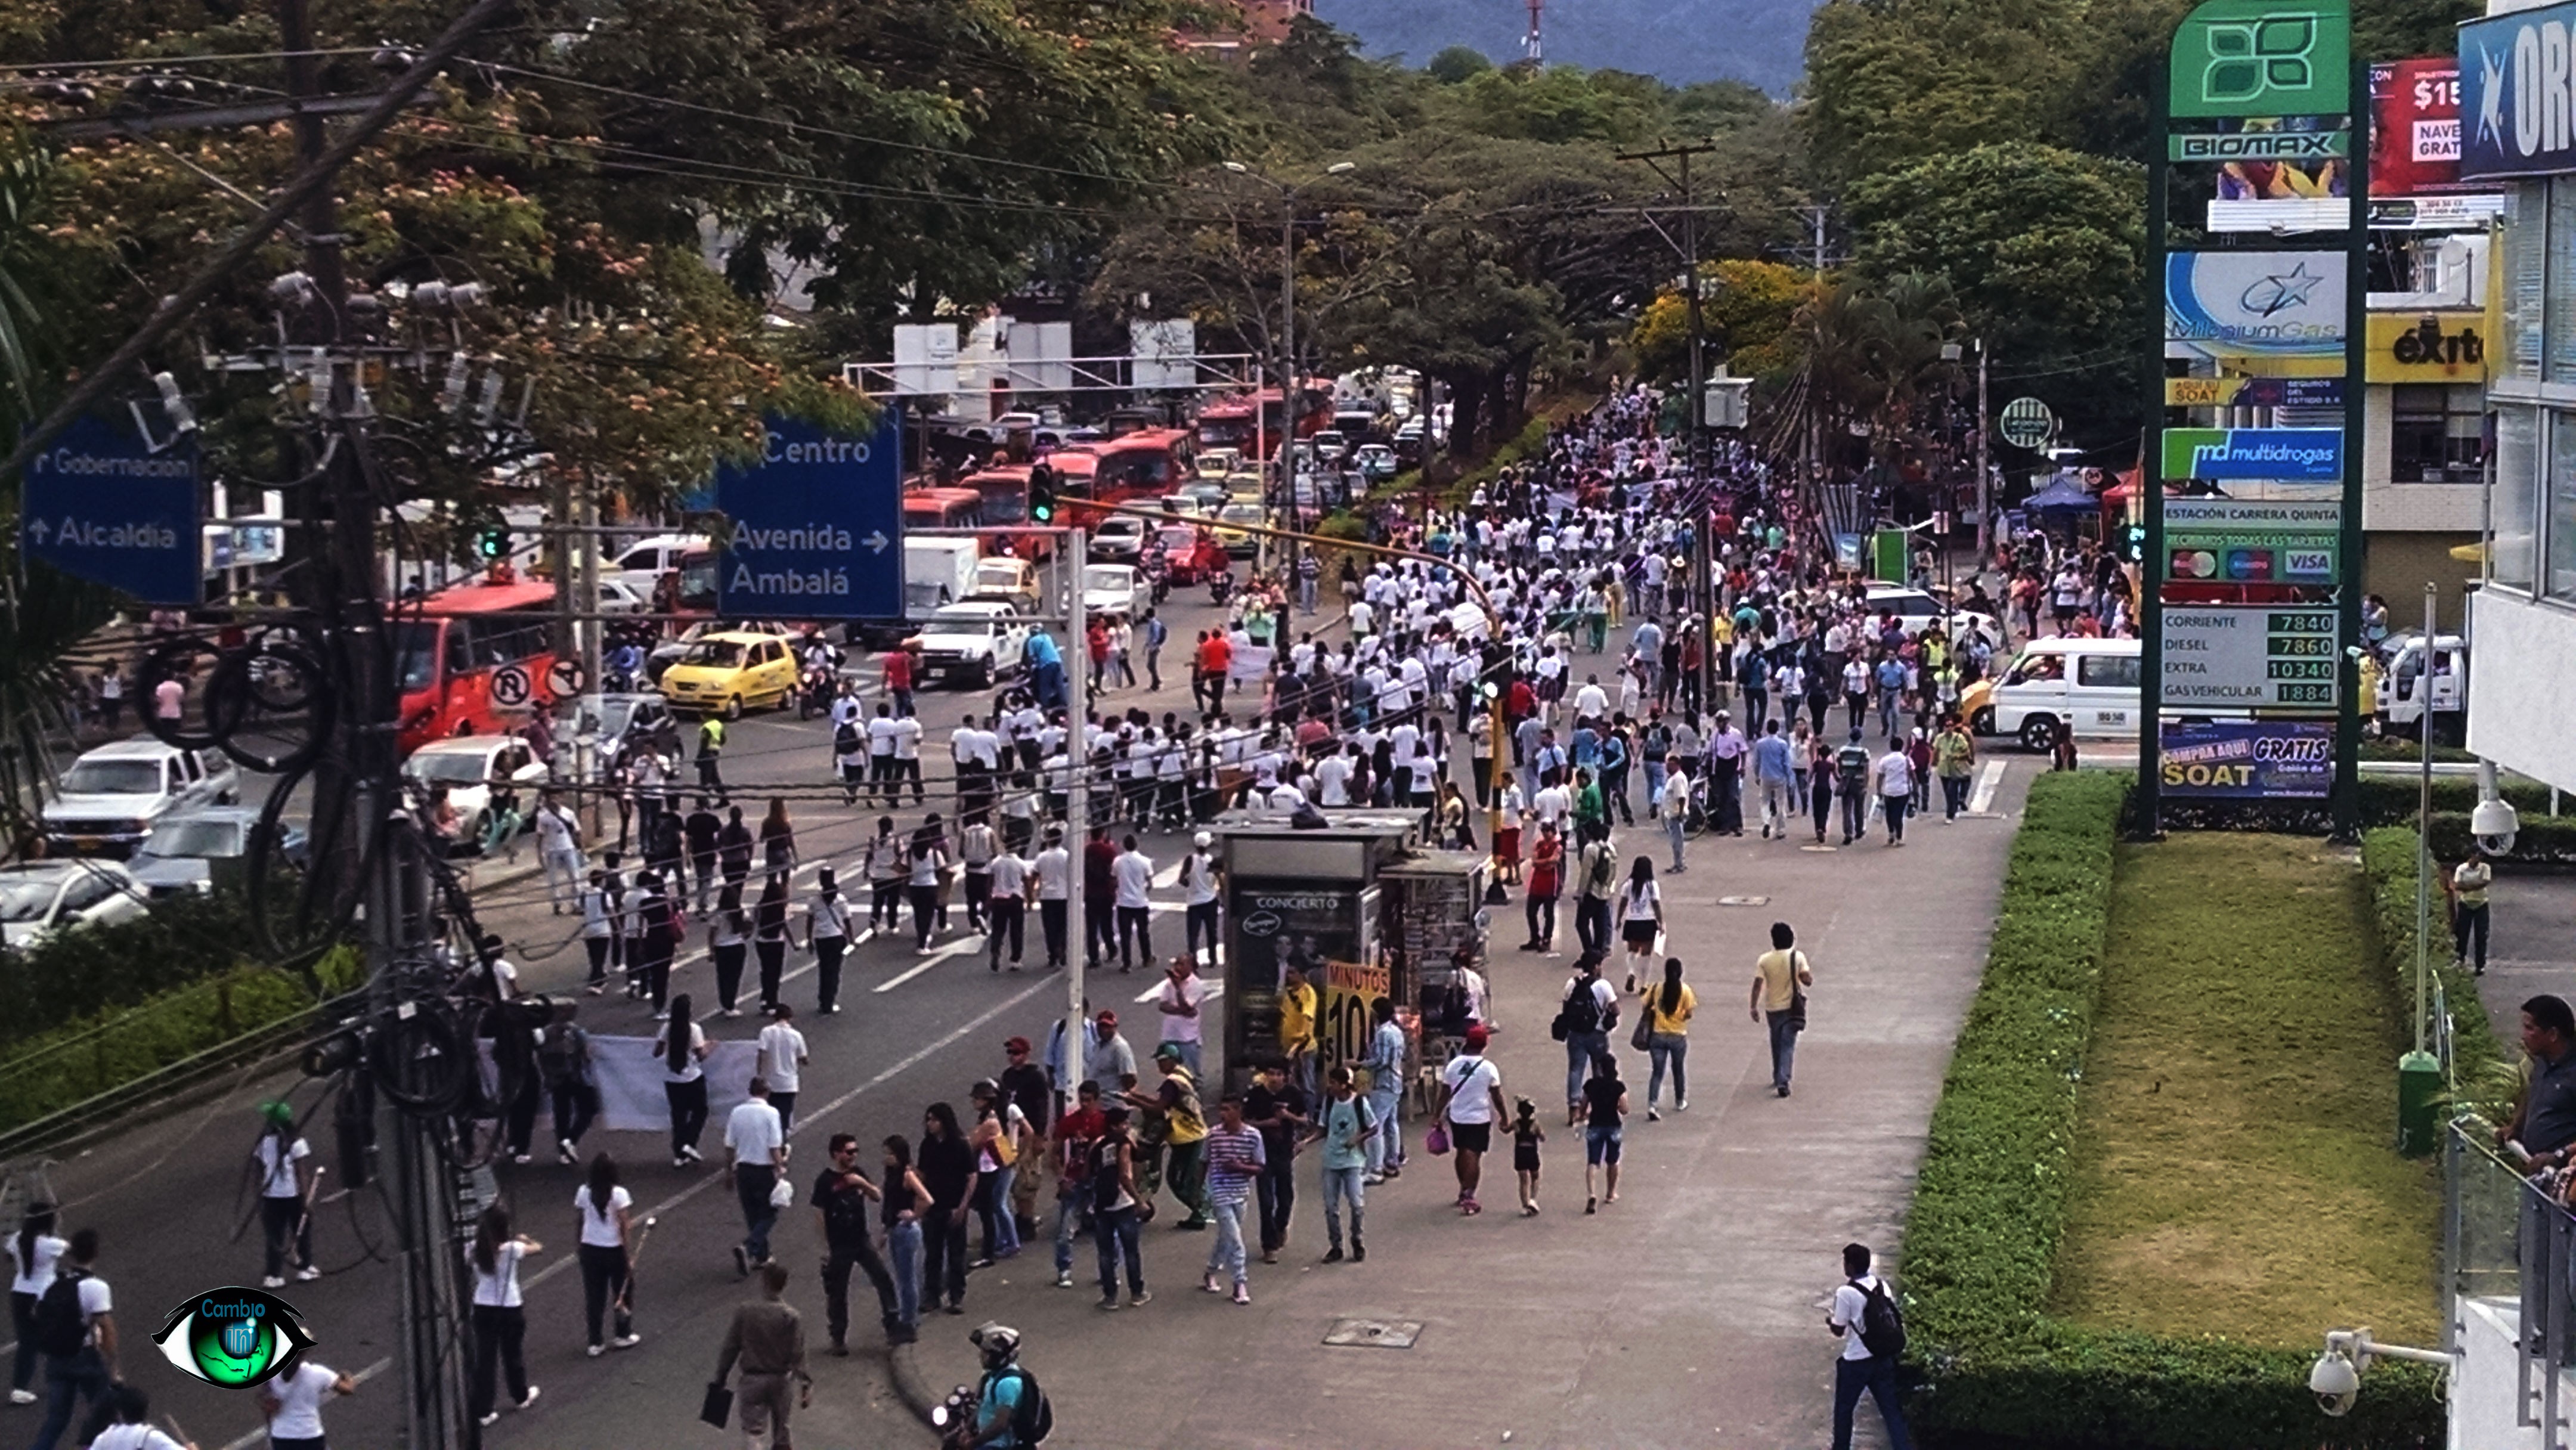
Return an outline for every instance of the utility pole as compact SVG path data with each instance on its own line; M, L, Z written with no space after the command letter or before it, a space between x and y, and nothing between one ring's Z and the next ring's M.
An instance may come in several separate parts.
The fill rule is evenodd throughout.
M1089 923L1077 918L1077 909L1087 909L1087 900L1080 888L1089 828L1090 755L1087 729L1091 707L1082 576L1087 557L1088 530L1077 526L1066 533L1064 555L1070 577L1068 643L1065 650L1069 735L1067 751L1068 770L1066 819L1069 889L1066 907L1066 979L1064 1074L1060 1086L1063 1111L1073 1111L1085 1069L1086 977ZM1047 786L1042 761L1038 786L1042 794ZM1076 930L1084 933L1081 945L1071 941Z
M1975 453L1977 473L1976 499L1978 512L1976 536L1978 552L1975 573L1982 573L1991 554L1990 516L1991 506L1989 478L1988 348L1981 336L1976 342L1979 358L1977 381L1977 445Z
M1718 150L1714 141L1666 144L1653 150L1617 153L1617 160L1645 162L1681 194L1682 237L1676 247L1684 262L1688 349L1687 407L1688 411L1689 494L1700 501L1690 511L1698 621L1688 626L1701 632L1699 694L1704 707L1715 699L1717 661L1709 631L1718 605L1713 550L1708 535L1706 427L1704 340L1698 232L1689 158ZM1667 173L1660 162L1674 161L1675 171Z

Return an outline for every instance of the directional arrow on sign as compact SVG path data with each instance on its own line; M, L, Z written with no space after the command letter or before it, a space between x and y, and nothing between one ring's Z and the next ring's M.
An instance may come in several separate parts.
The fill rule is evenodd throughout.
M892 541L881 530L873 532L861 540L873 553L881 555Z
M38 545L43 544L49 532L49 526L39 519L30 521L26 527L28 533Z

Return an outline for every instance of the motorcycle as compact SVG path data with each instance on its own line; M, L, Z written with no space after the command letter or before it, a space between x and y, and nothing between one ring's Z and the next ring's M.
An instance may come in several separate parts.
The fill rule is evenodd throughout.
M1228 603L1233 585L1230 568L1213 573L1209 579L1212 601L1216 606L1223 607Z
M960 1384L940 1404L932 1409L930 1425L939 1436L942 1450L971 1450L975 1440L975 1428L979 1399L974 1387Z
M836 671L826 665L808 665L802 673L798 695L798 717L800 721L830 711L838 684Z
M1152 602L1159 607L1166 603L1171 589L1170 563L1166 553L1159 548L1146 555L1143 564L1143 571L1150 585Z

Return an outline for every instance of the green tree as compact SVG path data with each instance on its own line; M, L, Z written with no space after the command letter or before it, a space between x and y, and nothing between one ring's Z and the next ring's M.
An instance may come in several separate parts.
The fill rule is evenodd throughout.
M1494 69L1493 62L1481 52L1470 47L1452 45L1435 54L1425 67L1425 73L1443 84L1453 85Z
M1703 263L1703 330L1711 342L1710 360L1723 360L1734 375L1754 378L1768 389L1779 385L1805 361L1805 338L1794 325L1797 314L1815 295L1811 274L1805 269L1760 260L1731 259ZM1680 378L1687 372L1687 303L1682 290L1663 289L1639 315L1629 340L1642 374L1665 382Z

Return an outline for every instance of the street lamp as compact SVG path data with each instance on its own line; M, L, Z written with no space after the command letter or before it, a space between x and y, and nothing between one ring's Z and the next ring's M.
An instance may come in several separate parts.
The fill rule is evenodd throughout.
M1295 290L1295 201L1300 185L1278 181L1241 162L1229 160L1221 163L1226 171L1264 183L1280 193L1283 203L1283 225L1281 382L1283 430L1280 465L1280 484L1287 490L1289 508L1296 509L1289 443L1294 439L1296 398L1299 393L1294 330ZM1355 163L1344 161L1324 167L1324 175L1341 175L1355 170ZM1257 448L1261 414L1256 392L1255 401Z

